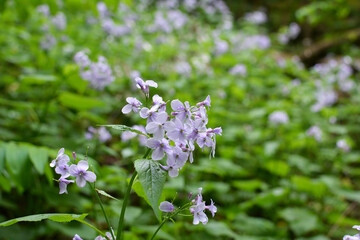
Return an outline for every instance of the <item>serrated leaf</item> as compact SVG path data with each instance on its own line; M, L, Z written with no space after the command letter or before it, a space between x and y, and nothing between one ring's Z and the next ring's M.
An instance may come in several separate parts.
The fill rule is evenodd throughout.
M114 197L102 190L98 189L95 190L98 192L98 193L111 199L119 201L120 200Z
M57 222L65 222L76 221L83 222L83 219L88 215L86 214L77 215L75 214L35 214L37 215L32 215L13 219L0 223L0 227L4 227L12 225L19 222L32 222L41 221L47 219Z
M48 154L47 150L43 148L31 147L29 149L29 155L30 159L33 164L35 168L40 174L44 174L45 165L47 164L48 160Z
M118 130L122 132L125 131L129 131L149 137L150 136L140 131L133 128L129 127L125 125L99 125L101 126L110 127L114 129Z
M158 206L159 206L159 202L162 192L166 177L166 171L163 170L158 162L151 160L144 159L140 159L135 161L135 168L138 173L138 178L151 205L157 218L160 220L160 214Z

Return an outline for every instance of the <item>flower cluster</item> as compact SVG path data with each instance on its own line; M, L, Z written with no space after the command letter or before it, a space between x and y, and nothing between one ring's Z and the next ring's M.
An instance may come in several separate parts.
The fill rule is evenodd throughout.
M103 90L106 86L113 82L115 78L112 74L112 71L105 57L101 56L98 58L98 62L91 62L91 61L86 53L80 50L74 57L74 61L79 65L80 69L80 76L85 80L90 82L90 86L95 89L99 90Z
M202 194L201 195L202 189L203 188L200 188L198 189L199 193L192 202L193 204L190 208L190 213L194 215L193 224L196 225L200 223L201 221L204 225L205 224L208 222L208 218L206 214L205 215L205 210L209 210L211 212L212 216L213 217L214 217L216 212L217 212L217 208L214 204L213 200L211 198L211 204L208 206L205 205L205 201L203 201Z
M191 202L192 204L189 210L194 217L193 222L194 226L200 223L206 224L208 222L208 218L206 214L205 215L205 210L209 210L211 212L212 216L213 217L214 217L216 212L217 212L217 208L214 204L213 200L211 198L211 204L207 206L205 205L206 203L203 199L201 192L202 192L202 188L198 188L198 194ZM172 203L168 202L169 201L165 201L160 203L159 209L163 212L171 212L175 211L175 208ZM191 193L190 195L189 199L191 197Z
M88 171L89 165L86 160L82 160L77 163L79 164L73 164L69 165L70 159L68 155L64 154L65 150L66 149L62 148L58 151L57 157L50 163L50 167L55 167L55 172L62 176L58 179L60 190L59 194L67 193L67 185L74 182L74 180L66 179L71 176L76 178L76 184L80 187L84 187L86 184L86 182L95 182L96 176L92 171ZM73 154L74 160L76 160L76 156L74 152Z
M278 124L284 124L288 123L289 119L289 118L286 112L280 111L275 111L269 115L269 120L271 123Z
M360 238L360 233L357 234L352 236L348 235L345 235L343 238L343 240L359 240ZM359 231L360 231L360 225L354 225L353 228Z
M162 166L164 170L168 170L169 176L174 177L178 176L179 170L184 166L187 161L193 162L193 152L196 144L203 150L205 146L211 148L210 157L214 156L216 143L215 139L215 135L221 135L222 131L220 127L214 129L206 127L208 120L206 112L211 102L210 95L203 101L196 104L196 106L190 106L189 102L182 102L178 99L171 101L171 109L174 111L169 115L166 111L166 104L159 95L154 95L152 99L152 104L150 108L146 107L142 107L142 103L134 97L129 97L125 100L129 103L122 108L122 112L125 114L132 112L139 113L140 117L147 120L147 124L145 128L145 133L153 135L146 142L146 146L154 150L151 156L153 160L161 160L167 155L166 166ZM151 80L144 81L138 77L135 80L139 89L141 89L145 96L149 98L149 87L157 87L157 84Z
M93 128L94 127L89 127L87 132L85 134L85 138L89 140L95 138L93 137L97 137L98 138L100 142L105 142L111 139L111 134L107 131L105 127L102 126L97 129Z

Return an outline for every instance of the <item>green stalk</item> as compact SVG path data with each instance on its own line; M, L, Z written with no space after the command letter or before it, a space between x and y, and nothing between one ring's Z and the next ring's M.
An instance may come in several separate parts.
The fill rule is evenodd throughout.
M167 217L164 218L164 219L154 233L151 238L151 240L153 240L159 231L166 222L170 219L175 216L180 212L189 206L192 203L188 203L184 205L178 209L171 215Z
M96 196L97 200L98 201L104 216L110 232L112 236L113 239L115 239L114 232L113 234L112 228L109 221L105 211L101 200L96 190L93 185L89 183L89 186L90 184L92 190Z
M133 173L125 194L119 219L118 227L117 231L117 235L116 239L119 240L121 240L123 230L124 226L124 219L126 208L128 204L129 199L132 188L133 183L136 177L137 177L137 173L135 170ZM149 154L151 150L152 149L148 149L143 158L146 158Z

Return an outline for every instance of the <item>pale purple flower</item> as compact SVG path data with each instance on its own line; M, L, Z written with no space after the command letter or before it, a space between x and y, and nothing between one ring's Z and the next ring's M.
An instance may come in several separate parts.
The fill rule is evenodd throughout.
M344 151L345 152L346 152L350 151L350 147L347 142L343 139L339 140L338 140L336 144L337 148L338 148Z
M360 239L360 235L359 233L353 236L347 235L346 234L343 238L343 240L358 240ZM353 228L359 231L360 231L360 226L358 225L354 225Z
M45 4L43 4L38 6L37 5L36 11L39 13L43 14L45 17L49 17L50 15L50 10L49 5Z
M69 171L70 175L74 177L76 177L76 183L79 187L83 187L85 186L87 181L90 182L95 182L96 178L96 176L93 172L87 171L86 171L89 167L89 165L87 161L83 160L80 160L77 165L73 164L70 166Z
M69 162L70 160L69 156L65 154L64 155L65 149L63 148L61 148L58 152L56 159L52 160L51 164L50 162L50 167L54 167L59 165L60 161L61 163L65 162Z
M230 74L235 76L238 75L242 76L246 76L247 72L247 69L245 65L241 64L239 64L235 65L233 68L232 67L229 71Z
M191 72L192 72L192 68L190 64L188 62L184 61L180 61L175 64L175 71L179 74L187 77L190 76Z
M111 139L111 135L109 131L108 132L104 126L103 126L96 129L92 127L89 127L87 133L85 133L85 138L89 140L93 138L95 135L100 141L101 142L105 142Z
M61 159L63 160L58 161L58 163L56 167L55 166L55 171L56 173L61 175L63 176L67 174L69 170L69 167L68 162L70 162L66 159Z
M64 193L68 194L67 190L67 186L69 183L73 183L74 181L75 180L71 180L65 179L71 175L69 173L65 175L60 177L59 182L59 187L60 189L59 194L63 194Z
M187 153L182 151L179 147L173 147L171 151L168 152L167 157L167 165L169 166L163 166L164 169L168 171L170 177L177 177L179 173L179 171L185 164L188 158L188 154Z
M155 94L152 99L153 99L153 106L158 106L158 110L161 111L165 111L166 109L166 103L164 102L162 97L161 97L157 94Z
M211 198L211 205L206 207L208 208L207 209L212 213L212 217L214 217L216 212L217 212L217 208L214 204L213 200Z
M172 121L166 122L164 126L164 127L167 132L167 137L175 142L178 140L181 142L185 142L186 138L187 131L184 126L183 122L177 118L176 118Z
M215 41L215 48L214 52L216 56L219 56L227 52L229 48L229 46L228 42L224 40L219 40L219 39Z
M321 110L323 108L327 106L331 106L337 102L338 97L336 92L332 90L329 90L321 89L317 92L316 97L317 101L311 108L311 109L313 112L317 112Z
M280 111L275 111L269 115L269 121L275 124L284 124L288 123L289 119L289 118L286 112Z
M77 234L76 234L73 239L74 240L84 240Z
M95 89L99 90L103 90L106 86L113 82L115 78L112 74L112 71L110 66L107 62L106 58L105 58L101 56L98 58L98 62L92 62L89 67L88 70L81 70L80 74L83 79L90 82L90 86Z
M147 146L152 149L154 149L154 151L152 153L152 159L155 160L160 160L165 156L165 152L167 152L171 150L168 140L164 138L160 140L159 139L151 138L148 140L147 141Z
M137 77L136 79L135 77L136 84L137 82L137 87L142 90L144 94L148 97L149 97L149 87L152 87L157 88L158 86L158 84L152 80L149 80L145 81L139 77Z
M299 25L296 23L294 22L290 24L289 27L288 31L288 35L291 39L295 39L299 34L301 30Z
M105 233L106 237L102 237L101 235L95 238L95 240L113 240L112 236L110 232L107 232ZM114 236L115 236L114 232L111 228L112 233L113 231ZM116 240L116 237L115 238Z
M266 22L267 20L267 15L262 11L256 11L254 12L246 13L244 17L245 21L255 24L261 24Z
M196 104L197 107L201 107L206 106L210 107L211 105L210 106L211 102L210 95L208 95L205 100Z
M102 19L106 18L110 16L110 14L106 5L104 2L98 2L96 6L97 10L99 14L99 17Z
M164 125L168 118L168 114L165 112L160 112L156 117L154 121L147 124L145 129L146 129L147 132L153 134L153 137L157 139L161 139L164 137L165 133Z
M139 111L139 107L143 104L140 101L133 97L127 97L126 100L128 104L123 107L122 109L122 113L127 114L131 112L132 111L136 113Z
M155 105L153 106L149 109L145 107L140 110L140 117L146 119L147 119L147 123L155 121L156 118L158 114L157 112L159 108L159 105Z
M171 203L167 201L164 201L160 203L159 209L163 212L171 212L175 210L175 208L172 203Z
M47 34L41 39L40 44L41 49L46 50L50 50L55 44L56 46L57 41L55 37L54 36L50 34Z
M322 139L322 133L321 129L317 126L313 126L309 128L306 132L307 135L310 136L314 137L316 140L316 141L320 142Z
M175 112L172 113L173 116L175 116L181 120L184 121L186 118L191 116L190 107L189 103L186 100L185 105L180 101L178 99L171 101L171 107Z
M54 17L52 17L51 21L55 27L59 30L64 30L66 27L67 23L65 14L62 12L57 13Z
M91 63L91 62L87 54L83 51L80 51L75 54L74 59L75 63L81 67L82 68L84 68L90 65Z

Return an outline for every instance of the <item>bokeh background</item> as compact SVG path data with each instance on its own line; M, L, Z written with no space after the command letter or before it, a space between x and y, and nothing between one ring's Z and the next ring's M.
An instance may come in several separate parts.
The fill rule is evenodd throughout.
M121 200L103 199L112 223L116 225L127 181L133 170L133 161L143 155L145 148L136 136L130 139L116 130L99 128L104 124L145 125L144 120L135 115L122 115L121 110L129 96L141 98L132 80L137 76L156 81L160 86L150 93L161 95L166 102L176 99L194 104L211 95L208 127L222 127L223 135L217 138L216 157L209 160L209 150L196 151L193 164L187 164L176 178L167 178L163 198L170 200L176 196L174 203L179 206L187 201L188 194L202 187L205 201L213 199L219 211L206 225L193 226L191 217L181 216L165 225L157 239L231 239L270 240L274 239L320 240L341 239L346 234L356 234L351 227L360 223L359 207L360 197L360 137L360 97L359 93L360 45L360 2L356 0L314 0L302 1L259 0L255 1L185 0L147 1L143 0L105 1L64 0L50 1L24 0L1 0L0 8L0 222L13 218L37 213L89 213L87 220L105 231L106 225L99 207L89 189L69 186L69 194L59 195L58 185L53 179L58 177L48 165L62 146L70 156L74 150L81 159L86 153L98 176L97 186ZM0 229L0 239L71 239L76 232L85 239L94 239L96 233L86 226L75 223L62 224L48 221L37 223L26 223ZM126 215L126 239L145 239L154 232L158 224L151 209L142 198L133 193ZM73 58L78 51L87 53L95 69L84 69Z

